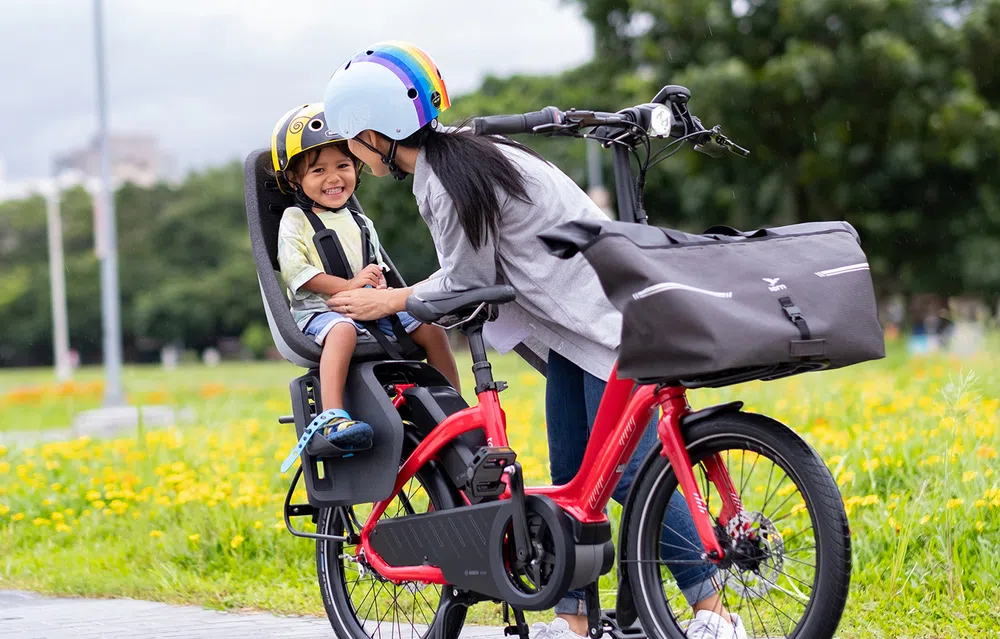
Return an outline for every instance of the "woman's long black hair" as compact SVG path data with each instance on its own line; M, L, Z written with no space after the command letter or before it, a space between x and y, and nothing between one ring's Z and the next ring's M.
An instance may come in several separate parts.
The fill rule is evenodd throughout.
M493 136L476 136L460 124L449 131L437 130L433 122L398 143L402 146L423 149L428 163L443 185L454 203L460 223L473 248L477 250L487 241L491 233L495 237L499 230L504 194L527 203L531 201L526 189L526 178L499 147L503 145L524 151L544 161L535 151L510 139Z

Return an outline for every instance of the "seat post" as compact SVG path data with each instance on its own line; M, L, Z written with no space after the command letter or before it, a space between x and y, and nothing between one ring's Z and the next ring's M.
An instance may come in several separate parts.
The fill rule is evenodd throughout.
M491 365L488 361L483 333L483 323L475 322L462 329L469 341L470 351L473 362L472 368L476 384L475 392L478 394L487 390L503 390L507 385L503 382L495 382L492 375Z

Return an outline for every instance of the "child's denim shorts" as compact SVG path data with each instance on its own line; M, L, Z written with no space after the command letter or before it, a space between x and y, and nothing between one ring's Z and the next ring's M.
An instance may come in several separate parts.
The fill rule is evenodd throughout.
M311 317L303 331L308 336L314 339L317 344L323 345L326 337L330 330L338 323L349 322L353 324L360 335L367 332L360 324L336 312L328 311L317 313ZM409 314L404 311L396 314L407 333L411 333L422 324ZM387 318L377 319L377 325L386 335L393 335L391 321Z

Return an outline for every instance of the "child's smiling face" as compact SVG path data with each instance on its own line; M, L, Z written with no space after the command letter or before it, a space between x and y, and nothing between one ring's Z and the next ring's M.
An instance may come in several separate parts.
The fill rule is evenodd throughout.
M354 192L357 178L354 159L335 146L323 146L316 155L308 154L304 159L297 179L305 195L321 206L333 210L343 207Z

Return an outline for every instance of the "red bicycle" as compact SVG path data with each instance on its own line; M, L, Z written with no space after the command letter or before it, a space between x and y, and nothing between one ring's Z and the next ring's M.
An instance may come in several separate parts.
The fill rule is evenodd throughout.
M740 401L693 411L686 398L687 388L735 383L733 376L642 384L612 374L599 409L581 471L568 485L525 488L515 451L508 440L499 394L507 385L493 379L482 334L483 327L514 294L510 287L496 286L408 301L407 308L418 319L461 330L469 339L478 404L469 408L438 372L419 361L376 361L357 365L346 390L352 414L380 411L384 422L398 424L399 445L388 453L400 462L394 479L367 474L365 482L392 481L391 496L363 506L345 495L323 500L323 481L350 483L365 467L356 459L335 460L303 456L311 506L290 504L301 467L286 499L286 522L295 534L317 539L317 566L326 609L337 636L358 639L370 637L459 637L468 607L482 601L502 602L509 633L528 637L523 611L549 609L572 588L586 588L590 633L595 639L611 628L621 636L682 637L692 614L673 578L675 572L694 564L715 566L722 605L741 616L751 636L832 638L847 601L851 563L849 524L836 483L818 454L791 429L766 416L744 412ZM703 152L742 151L715 129L707 130L686 110L687 90L666 86L653 101L615 114L549 109L531 114L479 118L474 125L482 133L545 133L596 137L614 148L620 219L643 222L645 217L630 169L629 153L651 136L695 141ZM657 414L661 447L649 454L635 480L619 521L617 607L602 617L597 582L615 565L615 547L606 508L625 466L637 448L646 425ZM698 538L687 541L696 558L679 561L666 540L668 502L679 490L692 515ZM318 411L315 375L293 381L293 398L304 397L294 420L301 428ZM318 527L315 534L294 531L288 518L311 514Z

